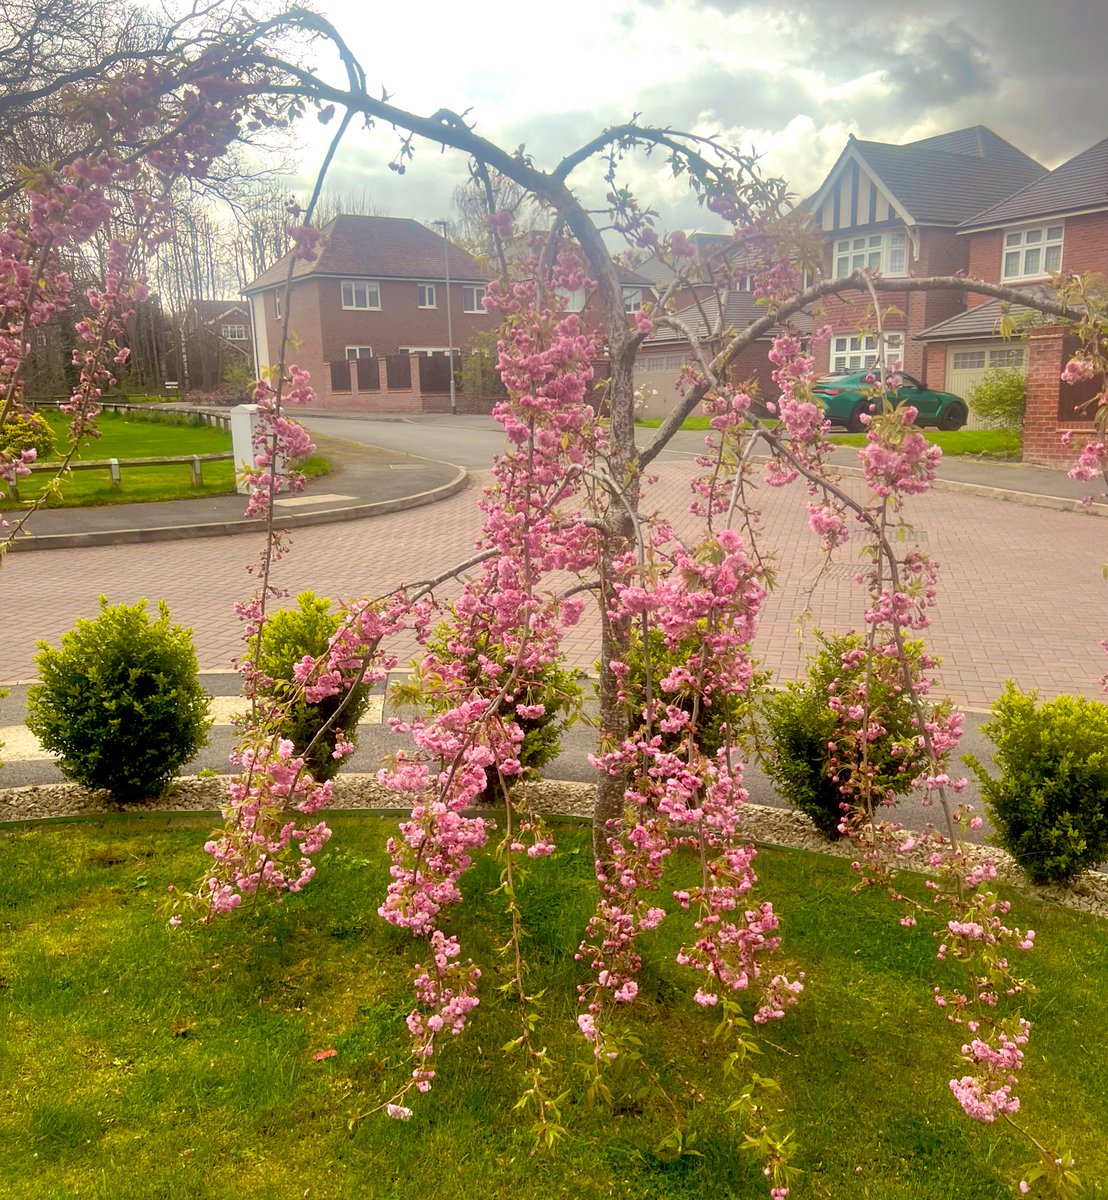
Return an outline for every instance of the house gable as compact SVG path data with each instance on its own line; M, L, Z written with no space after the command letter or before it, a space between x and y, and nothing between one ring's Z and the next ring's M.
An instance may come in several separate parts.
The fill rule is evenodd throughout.
M815 224L827 234L864 227L886 224L898 220L909 226L916 224L912 214L899 202L890 189L866 161L859 149L859 144L852 137L819 190L806 204L813 211Z

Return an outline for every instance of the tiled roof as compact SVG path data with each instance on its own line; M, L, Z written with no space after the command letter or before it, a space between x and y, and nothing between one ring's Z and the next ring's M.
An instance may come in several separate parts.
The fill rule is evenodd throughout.
M697 253L692 262L680 259L676 267L652 255L635 269L661 289L669 286L680 271L691 282L705 281L710 277L701 264L718 260L724 253L736 261L741 248L732 235L695 232L687 237Z
M445 275L444 239L436 232L413 219L352 215L340 215L322 229L326 244L319 258L313 262L297 261L293 271L293 279L316 275L362 277L374 279L415 279L442 280ZM451 281L485 283L491 276L470 254L447 242ZM243 289L246 294L282 284L286 277L289 259L287 254Z
M203 323L210 323L218 320L231 313L242 315L249 317L249 307L243 299L225 299L223 300L193 300L188 307Z
M740 331L766 314L766 307L756 301L754 294L750 292L729 291L725 299L723 328ZM691 328L698 338L703 339L709 337L709 326L701 314L701 307L693 304L673 314ZM685 337L675 329L668 327L660 327L643 342L644 349L687 343ZM790 319L790 324L803 334L811 331L811 318L802 311ZM714 298L708 298L701 303L710 323L714 323L718 313L718 304ZM772 337L773 333L767 333L764 337Z
M1105 138L1047 174L1042 176L963 223L962 228L969 229L993 226L1031 218L1053 216L1087 209L1108 208L1108 138Z
M1005 315L1018 319L1038 316L1035 309L994 299L973 306L965 311L925 329L914 336L917 341L940 341L970 338L985 338L999 336L1000 322ZM1042 285L1036 285L1025 289L1041 298L1053 298L1055 293L1051 289Z
M1046 174L1041 165L984 127L977 126L902 146L870 141L855 141L853 146L914 220L923 224L956 225Z

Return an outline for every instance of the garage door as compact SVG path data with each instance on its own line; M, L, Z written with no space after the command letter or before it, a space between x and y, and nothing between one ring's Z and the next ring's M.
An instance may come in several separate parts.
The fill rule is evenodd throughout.
M1026 373L1026 355L1024 346L1003 341L984 343L961 344L948 348L945 390L967 399L988 370L992 368L1018 369ZM973 429L990 428L989 424L976 415L971 406L966 428Z

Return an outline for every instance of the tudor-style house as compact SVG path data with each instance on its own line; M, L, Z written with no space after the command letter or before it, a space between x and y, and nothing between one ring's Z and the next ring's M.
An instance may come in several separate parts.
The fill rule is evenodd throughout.
M821 186L803 205L825 238L824 274L830 278L845 277L861 267L892 279L914 275L948 275L968 268L968 246L958 229L964 221L1045 175L1045 169L1029 156L981 125L901 145L851 139ZM887 360L902 359L906 371L931 386L922 343L915 340L919 332L960 312L966 303L958 292L882 292L882 307L893 309L885 319ZM855 371L874 362L877 352L870 298L854 294L828 298L824 309L833 332L830 343L817 348L816 368L821 373Z

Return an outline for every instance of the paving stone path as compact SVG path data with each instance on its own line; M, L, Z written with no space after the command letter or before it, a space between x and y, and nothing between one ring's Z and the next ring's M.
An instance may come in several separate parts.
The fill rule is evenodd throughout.
M1084 514L1018 506L958 493L937 491L908 502L916 541L941 563L940 603L930 635L930 646L943 658L941 684L958 703L986 707L1010 677L1048 697L1067 691L1096 697L1108 662L1099 644L1108 632L1102 564L1108 557L1108 522ZM225 670L241 645L233 604L253 589L245 568L260 547L260 538L238 537L38 552L6 558L0 578L6 635L0 647L0 682L32 679L36 637L54 642L81 616L95 616L99 593L113 602L166 598L175 619L193 628L202 670ZM384 593L400 580L419 580L441 571L468 553L481 526L473 488L457 496L417 510L296 532L291 554L279 564L274 577L292 595L309 586L319 595L347 598ZM764 491L764 547L775 555L779 585L767 602L756 652L780 678L794 678L804 662L805 645L795 614L807 610L807 627L840 631L860 624L865 594L853 580L861 539L855 539L826 565L807 526L803 487ZM663 462L650 502L680 524L692 468L684 459ZM575 665L590 667L598 650L598 620L591 614L567 637L567 655ZM398 644L402 663L415 649L409 641Z

